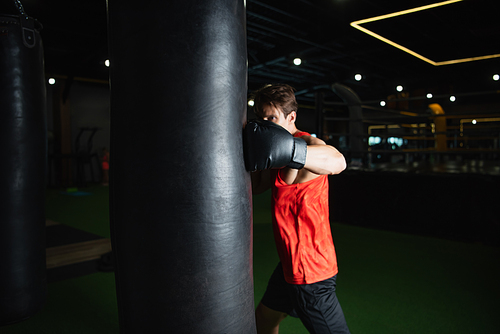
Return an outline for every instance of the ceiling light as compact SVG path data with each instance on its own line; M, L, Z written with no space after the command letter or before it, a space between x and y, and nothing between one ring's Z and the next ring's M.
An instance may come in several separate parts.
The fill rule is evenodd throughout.
M451 95L449 99L451 102L455 102L456 101L456 97L452 95L452 97Z
M48 82L50 85L54 85L55 83L55 79L54 78L50 78L49 77Z
M294 65L298 66L301 65L301 61L302 62L300 58L295 58L293 61Z
M109 59L106 59L104 63L106 67L109 67L110 66L110 62Z
M253 105L254 107L254 100L249 100L248 103L248 105L252 107Z
M462 1L464 0L450 0L414 8L406 10L356 21L350 23L351 26L363 32L388 44L410 54L415 57L435 66L447 65L451 64L467 62L500 57L500 54L496 54L452 60L436 62L421 55L407 48L369 30L360 26L362 24L381 20L429 9Z
M496 81L498 81L500 79L500 75L498 74L494 74L493 76L493 80Z
M431 99L433 97L432 93L429 93L425 96L429 99Z
M355 78L356 81L360 81L362 79L362 75L360 74L355 74L354 78Z
M476 119L472 120L472 124L474 124L474 125L478 122L475 120Z
M380 100L380 106L384 107L386 104L386 102L382 100L381 102Z
M399 92L403 91L403 86L402 85L398 85L396 88L397 91Z

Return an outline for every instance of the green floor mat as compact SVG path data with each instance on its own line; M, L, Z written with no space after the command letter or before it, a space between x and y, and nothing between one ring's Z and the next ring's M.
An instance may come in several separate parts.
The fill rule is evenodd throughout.
M489 246L417 236L334 223L332 227L339 265L338 288L337 293L352 334L394 334L411 333L468 334L472 333L491 334L499 333L497 317L500 312L500 288L498 284L500 249ZM50 283L48 300L42 311L24 322L0 328L1 334L60 334L109 334L118 333L118 317L114 279L114 273L96 273L81 277ZM107 204L108 188L95 186L85 190L93 195L76 197L62 195L55 191L49 194L47 204L47 218L105 237L109 236L109 224ZM259 198L254 197L254 287L256 305L260 300L267 286L267 281L278 261L270 221L269 193ZM281 334L301 334L307 332L299 320L289 317L281 324Z

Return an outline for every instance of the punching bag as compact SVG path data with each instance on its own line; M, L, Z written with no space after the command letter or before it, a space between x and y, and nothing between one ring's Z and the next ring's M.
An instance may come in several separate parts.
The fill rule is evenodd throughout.
M363 155L366 149L366 145L363 139L364 135L364 131L362 109L361 101L357 94L350 88L338 83L333 83L332 88L333 92L336 94L347 104L349 112L349 134L350 160L350 165L353 166L362 167L363 161Z
M244 0L108 0L111 105L110 196L111 233L114 258L120 326L121 333L255 333L252 261L251 187L249 174L245 171L242 144L242 131L246 117L247 81L247 63Z
M45 214L44 210L46 165L46 99L42 45L39 32L41 27L36 20L23 14L19 16L0 14L0 196L0 326L22 321L40 310L46 300L45 227Z

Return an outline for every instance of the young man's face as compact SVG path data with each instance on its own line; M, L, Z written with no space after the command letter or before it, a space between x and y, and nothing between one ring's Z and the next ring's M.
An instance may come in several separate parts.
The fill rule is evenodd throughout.
M294 119L294 112L292 112L286 117L279 109L269 104L267 104L262 107L263 115L264 120L270 121L283 127L290 132L291 132Z

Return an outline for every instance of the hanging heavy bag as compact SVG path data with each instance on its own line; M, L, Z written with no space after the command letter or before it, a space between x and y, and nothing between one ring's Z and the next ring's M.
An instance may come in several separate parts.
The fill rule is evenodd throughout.
M108 4L111 95L111 150L113 157L110 167L110 212L119 319L121 333L224 333L255 334L255 329L252 262L251 188L250 175L244 169L242 130L246 118L247 74L244 1L234 0L149 1L145 4L130 0L110 0ZM137 70L138 59L150 65L148 69Z
M46 97L43 64L43 51L39 32L42 26L35 20L25 14L19 1L14 2L21 15L0 14L0 205L0 326L14 323L27 319L41 309L46 299L45 228L44 202L45 196L46 156L46 130L45 103Z

